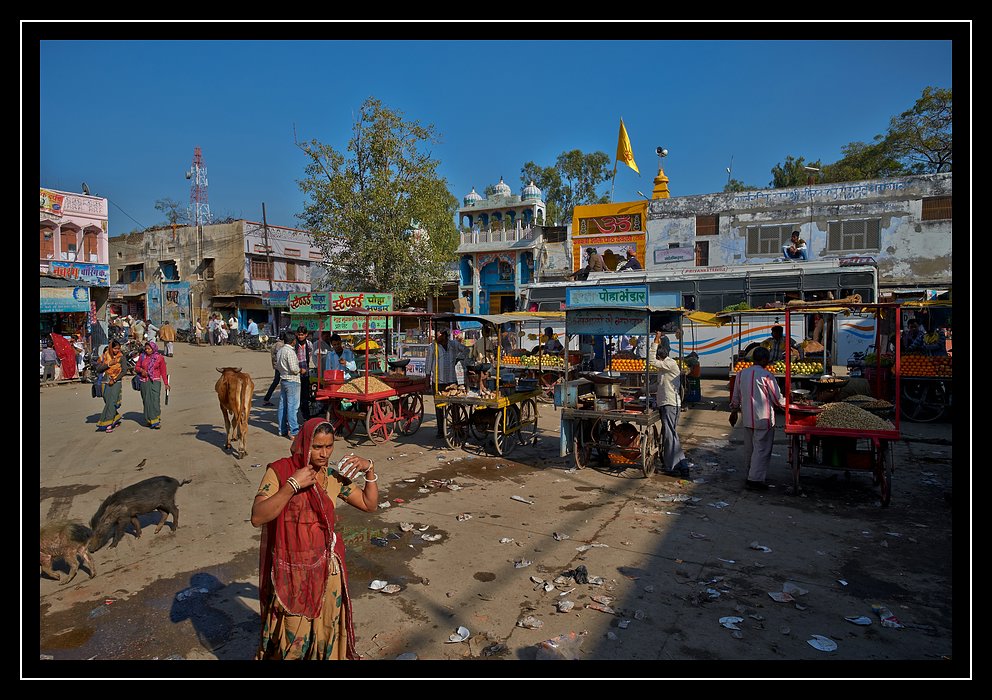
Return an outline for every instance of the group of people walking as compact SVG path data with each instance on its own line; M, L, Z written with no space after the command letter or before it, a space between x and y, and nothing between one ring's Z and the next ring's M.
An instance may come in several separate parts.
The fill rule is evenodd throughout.
M158 345L152 341L146 341L141 356L136 363L133 386L139 390L141 396L144 418L147 426L152 429L160 429L161 425L162 390L170 390L169 376L164 356L159 352ZM100 376L98 380L104 403L104 408L97 422L97 429L107 434L112 433L122 420L120 413L123 395L122 387L123 379L127 376L124 367L124 357L119 340L113 338L101 356L96 368Z

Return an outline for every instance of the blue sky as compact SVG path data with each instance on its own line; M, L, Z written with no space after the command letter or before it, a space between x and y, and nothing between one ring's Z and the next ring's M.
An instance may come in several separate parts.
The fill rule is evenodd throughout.
M674 197L722 191L732 159L734 179L767 187L773 166L791 155L833 163L847 143L884 133L891 117L911 107L925 86L952 87L952 41L944 40L653 41L636 39L590 50L590 40L523 41L399 40L367 41L168 40L162 28L149 40L42 40L39 55L40 117L39 186L79 192L84 180L94 194L110 198L110 235L165 222L154 201L167 197L188 204L190 183L185 178L196 146L201 146L209 180L209 203L213 216L260 220L264 201L269 224L294 227L305 202L296 183L304 174L305 160L293 139L317 139L344 151L358 107L370 95L409 118L435 125L443 141L433 149L450 190L460 201L473 186L479 191L503 178L519 195L521 166L528 161L550 166L561 152L573 149L615 155L620 117L624 120L641 174L619 165L613 201L636 201L637 189L649 195L658 166L656 145L670 149L663 165ZM24 72L24 101L30 110L35 74ZM466 24L449 34L466 36Z

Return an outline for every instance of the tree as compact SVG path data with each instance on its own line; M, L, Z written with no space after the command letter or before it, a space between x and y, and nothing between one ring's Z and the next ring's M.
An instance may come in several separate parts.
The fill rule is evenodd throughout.
M874 143L852 142L842 148L843 158L835 163L824 166L822 170L822 182L835 182L892 177L904 174L904 168L893 152L892 145L888 138L877 135L874 139Z
M748 191L763 189L758 186L744 184L742 181L735 179L729 179L723 190L724 193L728 193Z
M532 181L542 190L547 207L547 221L557 225L563 225L570 222L573 208L577 205L609 202L608 195L599 195L596 190L598 186L610 180L612 173L609 156L601 150L587 155L577 149L560 153L553 167L540 166L532 162L525 163L521 171L521 182L525 185Z
M912 108L891 119L887 137L894 153L912 173L933 173L950 172L952 168L952 90L933 87L926 87Z
M816 173L804 169L807 167L822 168L819 160L806 164L803 155L796 159L791 155L786 157L785 164L777 164L772 169L773 180L769 183L770 187L777 188L797 187L806 185L810 176Z
M403 119L402 113L386 107L372 96L362 104L345 154L315 140L296 144L311 159L299 184L308 201L300 218L323 253L327 269L338 288L392 293L397 307L439 292L447 264L453 259L458 240L453 220L459 203L437 172L439 162L431 157L429 146L440 141L434 127ZM418 222L428 235L414 237L412 221Z
M187 219L185 211L178 202L170 198L157 199L154 206L155 210L162 212L167 218L167 223L171 225L174 224L184 223Z

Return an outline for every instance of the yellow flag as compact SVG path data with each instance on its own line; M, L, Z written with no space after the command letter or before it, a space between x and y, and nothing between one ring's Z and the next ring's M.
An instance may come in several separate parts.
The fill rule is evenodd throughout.
M631 144L621 117L617 152L616 157L617 162L623 162L634 170L640 174L633 156Z

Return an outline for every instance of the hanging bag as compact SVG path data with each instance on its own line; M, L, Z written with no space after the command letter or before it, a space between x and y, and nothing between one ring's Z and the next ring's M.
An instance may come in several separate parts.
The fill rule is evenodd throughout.
M131 381L132 388L136 391L141 391L141 381L139 375L133 375Z

